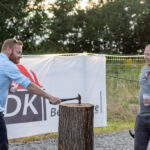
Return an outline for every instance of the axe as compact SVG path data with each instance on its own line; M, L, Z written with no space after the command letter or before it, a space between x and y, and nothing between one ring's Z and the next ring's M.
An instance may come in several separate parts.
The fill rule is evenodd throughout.
M62 102L73 100L77 99L79 104L81 104L81 97L79 93L78 96L74 98L71 98L61 99L61 103Z
M73 98L69 98L61 99L61 103L62 102L73 100L77 99L78 100L78 104L81 104L81 97L79 93L78 96ZM51 102L50 103L51 105Z

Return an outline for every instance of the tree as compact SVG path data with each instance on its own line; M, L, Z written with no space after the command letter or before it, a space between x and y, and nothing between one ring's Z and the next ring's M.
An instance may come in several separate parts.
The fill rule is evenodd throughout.
M70 52L66 49L68 48L65 46L68 41L69 34L71 34L73 29L74 19L72 14L74 14L74 8L78 1L79 0L67 0L59 1L61 0L56 0L56 1L50 10L50 11L53 15L49 22L49 28L50 32L49 35L49 39L57 43L59 43L59 47L61 47L62 48L58 51L61 52ZM69 42L71 42L70 40Z
M144 50L145 46L148 44L150 44L150 21L149 23L150 15L150 1L146 0L141 4L142 6L142 10L141 14L137 17L137 20L135 28L134 33L136 37L136 41L137 49L140 50Z
M48 19L47 15L44 11L40 4L41 4L41 1L37 0L35 0L33 4L31 5L30 1L26 0L17 0L13 1L7 0L1 0L0 5L0 33L1 31L0 38L0 43L1 45L3 41L8 38L12 38L14 37L18 39L23 40L24 44L25 53L31 53L35 52L37 45L37 41L38 37L42 38L46 33L45 32L46 28L45 23Z
M54 15L51 21L50 28L51 33L50 34L51 40L58 41L65 51L66 52L81 52L85 51L99 53L97 52L106 53L122 53L127 54L132 53L136 53L137 49L137 46L135 46L136 35L134 33L134 28L138 17L141 13L143 11L141 3L140 4L141 0L114 0L116 1L108 0L106 4L105 2L100 0L98 6L90 1L89 3L92 5L85 10L76 8L77 1L57 1L53 7L52 11Z
M149 16L148 1L136 0L107 0L107 3L101 0L99 0L99 4L96 5L90 1L91 7L89 7L85 10L79 9L75 7L76 2L72 6L69 11L64 11L64 5L55 5L57 6L54 10L54 18L52 19L52 23L50 29L52 32L50 35L54 41L58 41L67 52L83 52L83 51L99 53L109 53L133 54L137 54L139 49L143 48L142 39L147 40L141 37L141 40L138 36L143 33L143 27L141 27L142 21L145 25L146 17L143 21L143 12L147 12L147 17ZM74 2L70 1L65 2L65 4L72 3ZM146 25L148 29L149 26Z
M86 9L81 9L79 6L79 0L57 0L47 8L43 4L44 0L26 0L18 1L20 0L13 1L5 0L1 0L0 5L0 18L1 16L0 25L0 45L6 39L11 37L15 37L24 41L24 53L64 53L69 52L73 53L86 51L92 53L126 54L137 54L139 50L143 50L146 44L150 43L149 30L150 26L149 21L150 12L149 8L150 4L149 0L98 0L98 5L91 0L89 0L88 5ZM51 13L51 17L47 16Z

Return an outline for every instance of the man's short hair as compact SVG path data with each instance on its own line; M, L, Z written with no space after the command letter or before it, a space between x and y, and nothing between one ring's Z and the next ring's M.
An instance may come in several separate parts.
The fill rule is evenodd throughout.
M23 42L19 40L13 39L14 38L5 40L2 46L1 51L4 51L8 48L14 48L12 47L16 44L23 46Z

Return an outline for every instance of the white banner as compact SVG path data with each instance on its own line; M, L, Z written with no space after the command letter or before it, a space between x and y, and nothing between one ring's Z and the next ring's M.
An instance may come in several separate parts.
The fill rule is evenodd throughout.
M78 93L82 96L81 103L89 103L94 105L94 127L102 127L106 126L106 77L106 67L105 65L106 61L104 55L86 55L80 54L76 56L42 55L44 56L28 56L24 57L21 61L21 65L18 66L22 73L29 77L31 81L35 82L39 86L40 86L53 95L62 98L68 98L77 97ZM58 132L58 106L50 105L49 102L42 97L37 96L30 93L19 85L18 90L15 94L8 96L8 101L6 106L5 119L7 124L8 134L9 139L28 136L47 133L52 132ZM75 100L66 102L67 103L76 103L79 101Z

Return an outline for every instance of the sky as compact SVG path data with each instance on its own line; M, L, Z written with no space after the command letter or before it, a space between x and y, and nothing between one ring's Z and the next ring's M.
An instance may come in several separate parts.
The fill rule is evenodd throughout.
M88 0L80 0L79 4L82 9L85 9L87 7L88 3L87 4ZM44 4L46 5L54 3L55 0L45 0ZM92 0L90 1L96 2L99 0Z
M89 0L82 0L82 2L80 2L80 5L82 9L86 8L87 4L87 1ZM93 2L97 2L97 0L92 0Z

